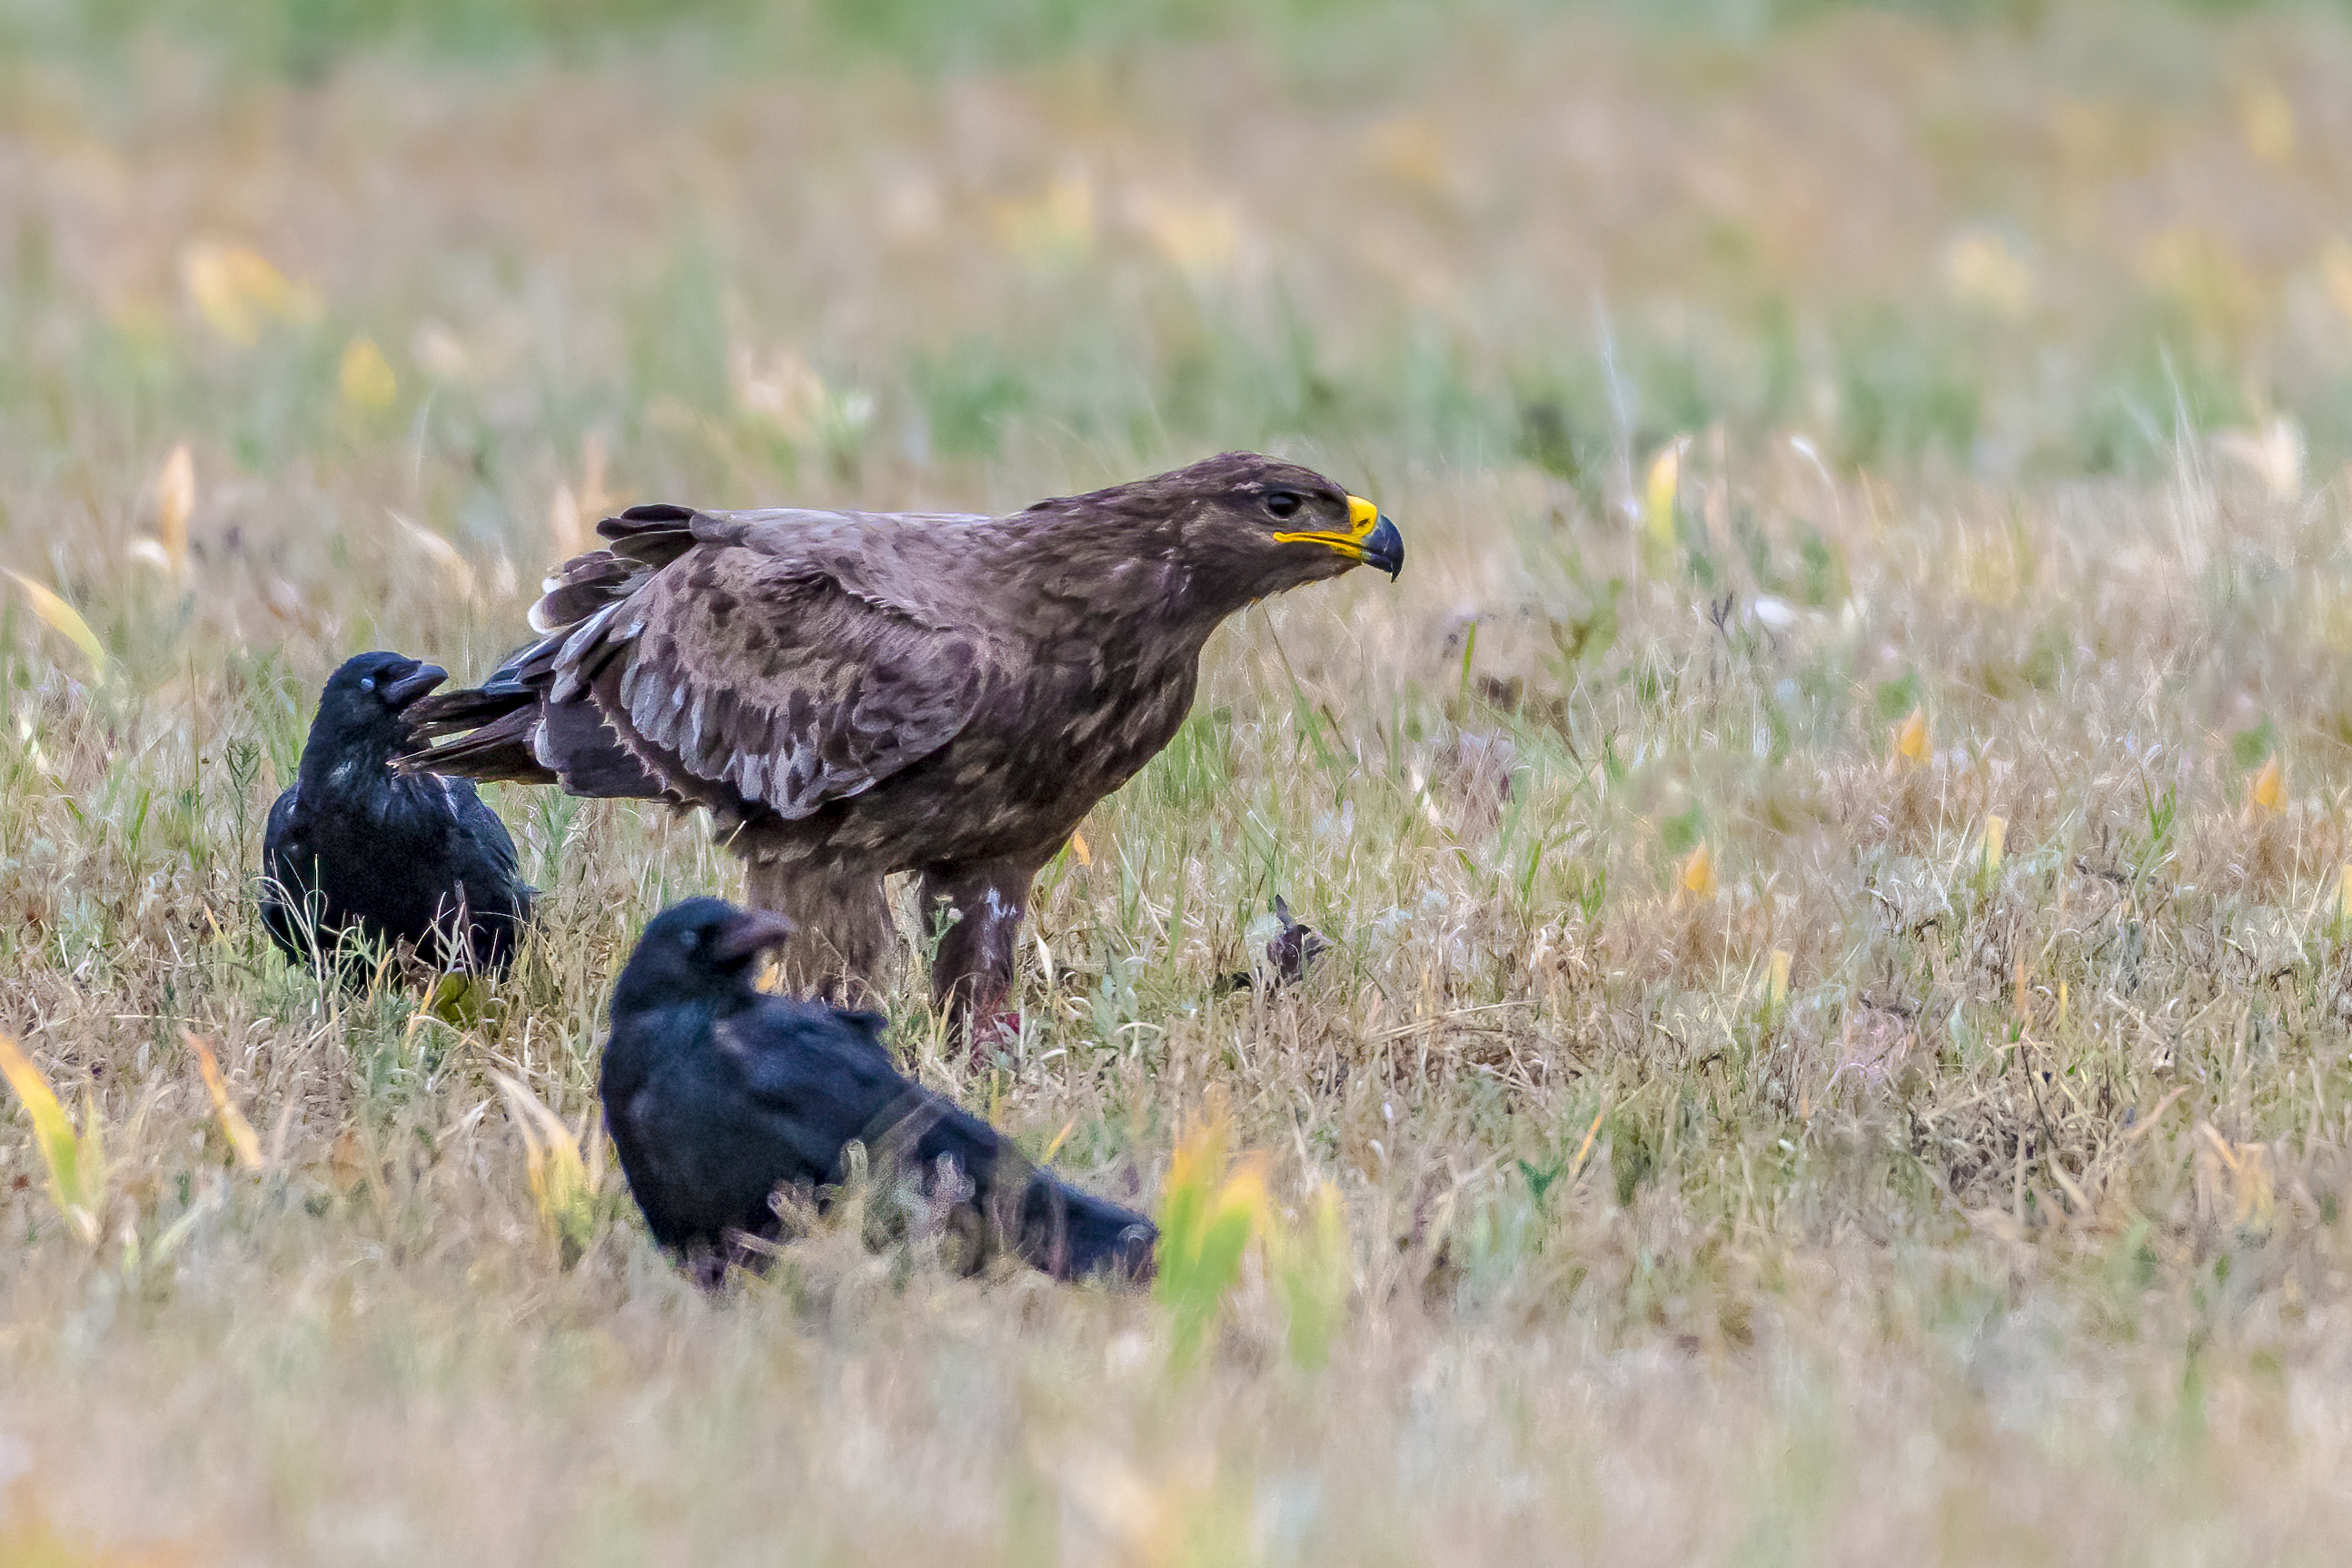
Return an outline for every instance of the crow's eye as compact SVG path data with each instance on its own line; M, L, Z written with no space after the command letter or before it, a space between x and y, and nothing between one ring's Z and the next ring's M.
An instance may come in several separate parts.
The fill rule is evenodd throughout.
M679 933L678 940L681 946L686 949L692 950L698 946L700 934L697 930L688 929Z
M1304 504L1303 498L1294 491L1276 490L1266 495L1264 500L1265 510L1277 520L1289 520L1299 511Z
M360 689L363 692L373 693L376 688L376 682L373 677L363 677L360 682Z

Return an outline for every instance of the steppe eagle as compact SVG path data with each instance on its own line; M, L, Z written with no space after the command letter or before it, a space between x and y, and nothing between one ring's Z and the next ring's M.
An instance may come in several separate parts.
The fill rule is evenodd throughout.
M541 637L477 688L431 696L412 712L421 733L449 739L403 765L481 780L557 784L578 796L646 798L706 808L747 868L747 901L791 916L798 932L782 950L788 983L840 997L886 981L898 948L883 879L901 870L921 876L919 908L939 933L932 994L963 1030L1001 1026L1013 979L1015 940L1032 880L1092 807L1168 744L1192 703L1202 648L1217 625L1255 600L1367 564L1397 575L1404 555L1399 531L1376 507L1308 468L1255 454L1222 454L1168 473L995 517L790 510L713 511L670 504L636 506L597 525L609 546L564 563L530 614Z

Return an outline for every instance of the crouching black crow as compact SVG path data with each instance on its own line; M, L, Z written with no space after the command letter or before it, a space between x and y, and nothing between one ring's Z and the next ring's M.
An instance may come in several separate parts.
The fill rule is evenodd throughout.
M367 972L352 958L351 940L404 948L432 967L505 970L530 911L535 890L520 880L515 846L506 827L466 781L394 773L390 762L415 744L404 710L447 678L444 669L394 653L371 651L347 660L328 680L300 760L298 780L276 801L267 822L260 904L265 923L275 942L296 963L325 963L356 981Z
M991 1126L900 1075L882 1041L880 1016L765 994L753 984L761 955L792 935L793 922L769 911L740 910L718 898L695 898L666 910L649 924L616 984L599 1084L609 1129L631 1190L655 1237L708 1284L758 1252L740 1239L777 1237L781 1224L771 1200L780 1186L829 1187L844 1182L847 1145L860 1141L879 1166L902 1169L961 1222L979 1221L982 1252L1008 1246L1027 1263L1066 1280L1105 1269L1126 1279L1149 1276L1158 1231L1143 1215L1074 1189L1033 1164Z

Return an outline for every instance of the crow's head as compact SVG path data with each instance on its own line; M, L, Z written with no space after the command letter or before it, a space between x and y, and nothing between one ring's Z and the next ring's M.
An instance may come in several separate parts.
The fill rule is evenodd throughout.
M722 1000L752 992L761 957L787 939L796 928L786 917L769 911L741 909L716 897L698 897L680 902L661 912L646 926L616 985L613 1005L616 1013L665 1006L700 1000Z
M446 669L396 653L377 651L354 656L339 668L325 684L310 742L388 755L408 749L412 741L405 709L447 679Z

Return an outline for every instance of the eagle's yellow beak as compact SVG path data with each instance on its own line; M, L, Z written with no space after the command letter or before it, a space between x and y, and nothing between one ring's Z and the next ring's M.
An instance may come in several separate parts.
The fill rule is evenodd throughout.
M1350 494L1348 499L1349 527L1345 531L1308 531L1274 533L1276 542L1311 542L1326 546L1353 560L1387 572L1393 581L1401 573L1404 552L1401 534L1391 521L1381 514L1374 502Z

